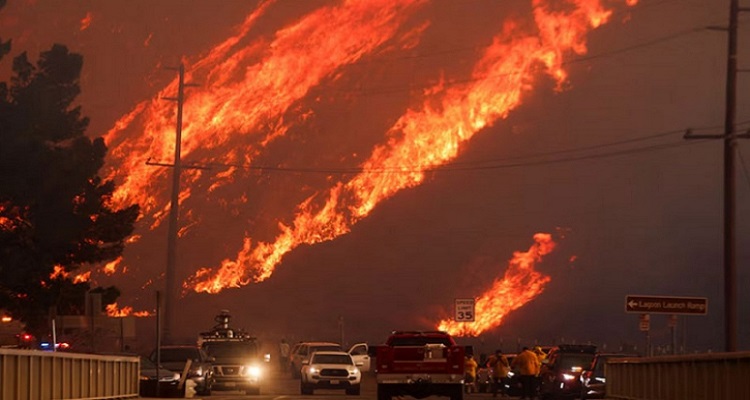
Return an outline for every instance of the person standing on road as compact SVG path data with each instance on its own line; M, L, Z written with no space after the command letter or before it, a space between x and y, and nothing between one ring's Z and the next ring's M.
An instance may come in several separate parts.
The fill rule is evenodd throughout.
M465 374L464 378L465 382L465 393L472 393L476 392L476 376L478 364L471 354L465 355L465 364L464 368Z
M539 371L537 372L537 376L535 380L534 391L535 395L538 395L541 385L541 370L545 360L547 359L547 355L540 346L535 346L533 350L539 361L538 366L539 364Z
M518 370L520 375L520 380L522 387L522 394L521 399L525 399L532 400L536 395L536 384L537 376L539 373L541 364L536 354L527 347L524 347L522 352L515 357L512 364L513 368Z
M498 390L500 392L502 397L508 396L506 389L509 380L508 375L510 371L510 366L507 357L503 354L501 349L497 349L493 355L488 359L487 366L491 369L492 385L492 391L493 397L497 397Z
M282 338L279 345L279 356L280 370L284 372L287 371L289 365L290 347L284 338Z

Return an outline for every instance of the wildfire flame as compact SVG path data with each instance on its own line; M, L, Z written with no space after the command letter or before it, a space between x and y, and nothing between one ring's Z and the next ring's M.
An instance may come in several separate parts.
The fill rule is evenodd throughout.
M285 134L288 128L281 119L284 113L324 79L329 78L342 66L354 63L392 39L402 23L424 0L367 0L343 2L340 6L321 8L276 33L274 40L267 44L260 41L243 46L251 27L273 2L267 1L247 17L237 34L217 46L207 55L188 67L190 80L203 83L198 87L192 88L185 102L182 151L184 157L195 157L207 162L248 162L264 146L274 139ZM167 196L163 191L168 185L156 183L167 178L167 170L144 165L150 156L157 160L172 160L174 152L174 104L160 99L176 95L178 82L174 80L152 101L138 104L131 112L120 119L104 138L110 149L108 163L111 167L109 178L121 182L113 198L115 205L140 204L144 212L154 219L153 229L162 221L168 210ZM142 122L145 134L136 139L124 136L124 131L139 118ZM206 148L228 148L224 156L215 158L200 152ZM186 171L188 182L194 182L202 175L200 171ZM187 197L185 192L179 197L182 203Z
M491 287L475 301L475 322L459 322L449 319L439 321L436 329L446 331L455 336L477 336L486 331L501 325L505 316L511 312L521 307L541 294L546 284L550 281L550 277L535 270L536 264L542 261L543 257L553 251L556 245L550 234L538 233L534 235L535 243L525 252L515 252L502 278L495 279Z
M90 281L91 273L91 271L87 271L87 272L77 275L73 278L73 283L77 284Z
M470 82L445 88L441 84L427 91L421 110L408 110L387 132L387 142L376 147L362 166L362 172L347 181L339 181L328 192L318 192L299 205L297 214L291 225L279 223L281 232L272 243L259 242L255 246L248 236L235 260L225 259L217 269L205 268L198 270L184 286L199 292L215 293L229 287L236 287L267 279L286 253L303 244L313 244L333 239L350 231L351 226L369 214L376 205L400 191L421 184L425 178L425 171L436 168L456 158L461 146L478 132L505 117L520 104L523 94L531 89L540 72L548 73L560 86L568 76L562 67L565 53L585 54L586 50L585 35L608 20L612 12L604 9L599 0L569 0L570 7L562 11L552 10L547 1L533 0L534 15L537 31L531 34L523 31L519 24L507 23L476 64Z
M122 255L116 259L106 264L103 268L104 273L108 275L112 275L117 272L117 268L122 261L123 259Z
M140 317L146 317L152 315L149 311L140 311L134 312L133 307L127 306L120 309L115 301L115 303L106 306L106 314L110 317L125 317L129 316Z

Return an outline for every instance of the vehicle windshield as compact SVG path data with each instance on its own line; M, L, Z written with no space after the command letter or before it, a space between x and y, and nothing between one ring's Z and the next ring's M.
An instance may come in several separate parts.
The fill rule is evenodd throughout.
M204 344L204 348L209 355L218 358L239 358L256 357L258 353L257 345L252 342L213 342Z
M191 348L188 347L184 348L161 348L161 362L184 361L189 360L200 360L200 350L197 348Z
M318 346L310 346L309 352L312 353L312 352L321 351L341 351L341 347L337 345L320 345Z
M147 358L145 357L141 357L140 359L141 365L141 369L156 369L156 364Z
M590 366L593 360L594 354L587 354L566 354L560 358L557 367L562 370L570 370L574 367L584 368Z
M405 336L403 337L394 337L389 340L389 345L394 346L424 346L428 344L441 344L447 347L452 345L450 338L444 337L411 336Z
M312 363L317 364L336 364L353 365L352 359L349 355L341 354L317 354L313 356Z

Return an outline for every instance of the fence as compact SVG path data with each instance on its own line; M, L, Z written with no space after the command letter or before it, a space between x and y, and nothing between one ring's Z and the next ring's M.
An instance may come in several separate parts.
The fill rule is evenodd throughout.
M126 356L109 356L28 350L0 349L0 400L105 399L137 398L139 393L139 377L140 361L138 357Z
M750 352L735 352L641 358L610 359L606 365L607 397L612 399L685 400L713 400L750 399Z

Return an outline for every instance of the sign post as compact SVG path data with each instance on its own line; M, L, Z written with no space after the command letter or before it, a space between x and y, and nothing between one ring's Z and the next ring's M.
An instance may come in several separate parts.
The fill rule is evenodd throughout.
M640 314L639 325L639 330L645 332L646 340L646 348L645 352L646 356L651 356L650 329L650 314L655 313L670 314L668 325L671 330L672 342L672 354L676 354L676 336L677 314L690 315L707 315L708 303L707 298L699 297L678 297L658 296L636 295L627 295L625 299L625 312L630 313L636 313Z
M475 322L475 298L456 298L455 301L455 322Z
M640 321L639 325L640 331L645 332L646 343L645 348L645 353L646 357L651 356L651 351L650 328L650 314L640 314Z

